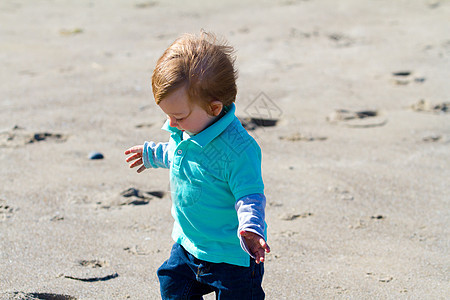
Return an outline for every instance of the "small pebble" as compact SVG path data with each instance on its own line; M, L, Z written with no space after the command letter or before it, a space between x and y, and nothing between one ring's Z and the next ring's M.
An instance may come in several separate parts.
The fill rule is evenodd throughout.
M372 218L370 219L376 219L380 220L381 219L385 219L386 217L382 215L375 215L370 217Z
M104 155L102 153L98 152L91 152L88 157L89 157L89 159L93 160L97 160L105 158L104 157Z

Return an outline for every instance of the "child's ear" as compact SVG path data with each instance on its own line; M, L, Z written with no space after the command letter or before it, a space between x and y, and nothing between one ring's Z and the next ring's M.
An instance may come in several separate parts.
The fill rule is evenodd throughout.
M218 116L221 112L223 108L223 103L217 100L213 100L209 105L210 109L210 113L214 116Z

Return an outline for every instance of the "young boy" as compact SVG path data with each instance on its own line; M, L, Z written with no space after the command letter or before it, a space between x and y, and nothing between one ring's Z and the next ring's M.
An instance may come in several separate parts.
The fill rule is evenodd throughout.
M176 40L163 54L158 61L152 76L152 87L155 100L168 118L162 129L171 133L169 143L146 142L142 145L129 148L125 152L131 168L138 167L138 174L148 168L169 168L172 200L172 214L174 221L172 236L175 242L170 257L158 270L162 299L202 299L202 295L215 291L217 299L264 299L264 292L261 286L264 269L265 252L271 252L266 240L266 225L264 219L265 199L261 168L261 151L255 140L247 133L235 115L236 80L237 74L234 69L233 48L217 41L211 34L203 33L199 36L185 35Z

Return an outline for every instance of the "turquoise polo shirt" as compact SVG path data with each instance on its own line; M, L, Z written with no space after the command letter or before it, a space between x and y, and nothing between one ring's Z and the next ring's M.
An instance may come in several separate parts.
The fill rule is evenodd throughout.
M173 239L198 259L216 263L222 262L242 266L249 266L249 255L241 248L239 239L237 235L238 219L235 204L238 199L251 194L263 194L264 188L261 171L261 150L257 143L242 126L235 114L235 104L225 108L227 113L214 123L196 135L183 139L183 132L165 123L163 129L171 133L167 151L168 159L170 163L170 177L172 201L172 215L175 220L172 235Z

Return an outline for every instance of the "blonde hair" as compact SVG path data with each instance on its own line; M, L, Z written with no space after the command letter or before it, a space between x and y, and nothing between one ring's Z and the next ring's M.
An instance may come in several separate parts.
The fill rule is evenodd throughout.
M211 101L218 100L225 106L232 104L235 100L237 92L236 81L237 77L237 73L234 68L234 63L233 48L224 42L219 42L215 36L210 33L203 32L199 35L186 34L174 41L172 45L168 47L158 61L152 76L152 87L155 100L158 105L169 94L178 88L185 87L190 101L199 103L202 107L206 107Z

